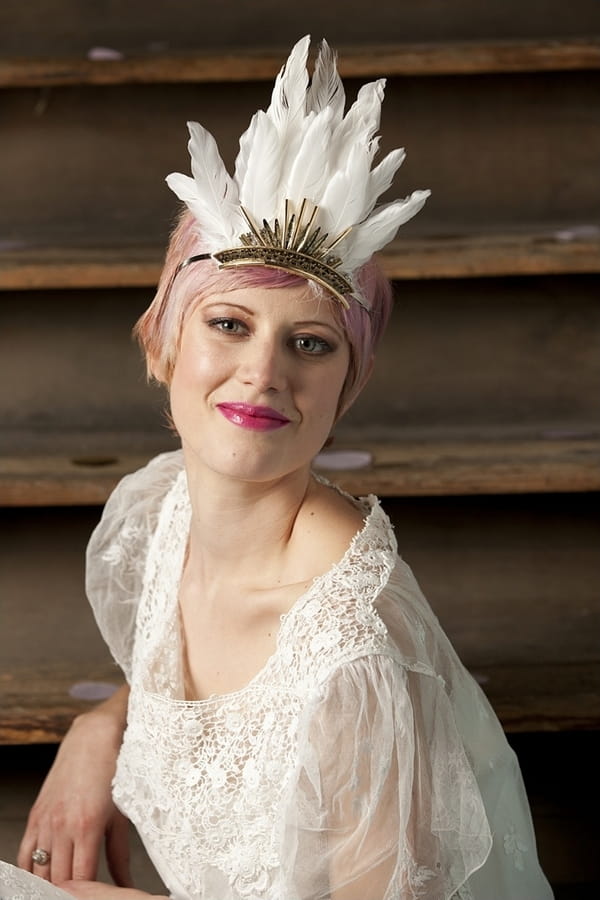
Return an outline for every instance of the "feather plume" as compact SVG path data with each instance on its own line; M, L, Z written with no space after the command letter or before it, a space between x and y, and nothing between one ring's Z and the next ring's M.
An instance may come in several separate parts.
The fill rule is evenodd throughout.
M297 121L303 118L306 107L306 95L308 84L308 74L306 66L311 37L307 35L296 43L292 50L288 59L277 76L267 114L277 128L281 137L284 138Z
M279 187L281 179L281 146L276 128L271 120L262 110L256 114L253 138L247 162L247 169L239 187L240 202L260 223L264 219L271 222L278 214Z
M323 191L327 176L327 169L322 162L326 158L331 128L332 110L326 107L320 112L312 117L309 123L290 169L288 177L284 181L284 192L285 197L311 200L314 203L318 203Z
M332 152L339 166L343 166L351 149L357 141L365 144L369 148L370 158L374 153L377 145L370 147L371 143L379 126L381 107L384 94L385 79L380 79L361 87L354 103L342 121L335 130L332 136Z
M331 109L333 122L340 122L343 116L345 103L345 94L342 82L336 67L336 56L324 39L323 39L316 62L312 80L307 96L307 109L319 112L327 108Z
M240 202L260 228L264 219L273 229L276 217L282 225L286 199L297 213L305 200L317 207L305 244L310 254L312 233L318 227L320 235L329 234L328 243L351 228L335 249L342 261L337 273L332 271L331 290L341 299L357 269L396 235L398 228L421 209L430 191L416 191L407 198L376 208L377 200L389 187L405 156L404 149L391 150L377 166L371 168L379 145L378 133L385 83L384 78L364 85L344 117L345 92L337 70L335 56L325 41L321 45L310 87L306 65L311 37L307 36L298 41L276 79L268 109L255 114L240 139L233 180L227 173L212 136L197 123L189 123L193 179L175 172L167 180L172 190L188 205L207 239L207 248L225 265L228 260L245 261L240 239L249 229L240 209Z
M345 265L351 265L353 270L359 267L370 258L372 254L383 247L393 239L399 227L415 215L422 207L430 193L426 191L416 191L403 200L397 200L383 206L351 232L345 244L344 251L346 258Z
M195 187L195 195L191 194L190 178L183 182L181 176L176 173L167 177L168 186L189 206L193 203L196 210L203 209L200 219L207 241L219 240L223 236L234 239L236 235L240 219L238 190L236 186L226 170L213 136L198 123L188 122L190 138L188 147L192 161L193 182Z
M239 150L235 161L234 178L238 186L243 185L248 168L248 161L253 146L254 136L258 124L259 114L263 111L259 110L253 116L247 129L240 137L239 142Z
M379 197L391 186L395 173L402 164L406 155L404 148L400 148L390 152L371 172L369 176L369 183L367 193L371 198L371 202L364 210L365 215L370 214L374 207Z
M364 148L359 144L355 144L350 152L345 169L341 172L336 173L327 187L323 196L322 204L323 212L327 219L327 230L332 238L362 219L365 202L365 193L369 171L369 164L364 152Z

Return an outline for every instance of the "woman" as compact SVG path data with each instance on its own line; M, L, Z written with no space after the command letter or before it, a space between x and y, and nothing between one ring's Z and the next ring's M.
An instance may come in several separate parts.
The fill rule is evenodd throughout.
M157 296L137 327L152 376L168 385L173 420L183 451L161 456L122 482L109 501L88 550L88 591L99 625L129 684L103 708L78 719L38 800L21 847L20 864L82 898L134 900L145 893L76 879L93 876L99 843L105 832L117 882L127 883L121 818L108 797L118 749L113 791L115 805L133 821L172 896L180 900L261 898L295 900L450 900L544 900L552 895L537 862L533 832L518 766L490 706L455 654L397 550L390 524L374 496L357 501L312 475L310 463L366 382L390 308L390 290L370 257L425 200L426 191L373 212L375 199L388 185L403 156L396 150L373 170L382 83L364 87L353 109L343 118L343 91L326 45L309 88L305 69L308 39L302 40L277 80L270 109L256 117L241 141L235 179L228 181L209 135L191 125L192 179L171 175L169 183L189 207L174 234ZM72 800L58 822L59 794L72 777L92 786L92 797ZM72 816L87 816L92 825L82 838Z

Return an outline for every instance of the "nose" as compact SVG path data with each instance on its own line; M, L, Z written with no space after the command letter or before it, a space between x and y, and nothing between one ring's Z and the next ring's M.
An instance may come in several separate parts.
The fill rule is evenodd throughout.
M280 392L284 390L287 384L287 365L285 349L274 337L266 337L261 339L255 338L246 344L243 358L240 365L239 376L242 383L252 385L259 393Z

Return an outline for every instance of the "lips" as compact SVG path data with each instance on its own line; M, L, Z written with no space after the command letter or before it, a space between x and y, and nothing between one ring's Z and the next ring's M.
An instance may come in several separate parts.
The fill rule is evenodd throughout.
M251 430L262 431L276 430L289 424L290 420L281 413L269 407L263 406L255 406L243 403L218 403L217 407L223 416L234 425Z

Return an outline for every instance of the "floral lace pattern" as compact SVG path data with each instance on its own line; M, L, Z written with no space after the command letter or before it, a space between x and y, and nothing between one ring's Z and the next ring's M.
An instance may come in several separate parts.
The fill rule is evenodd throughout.
M73 900L72 896L51 884L47 881L0 860L0 900Z
M516 870L523 871L525 867L525 859L524 855L528 850L528 846L518 834L513 823L509 828L508 832L504 836L503 842L505 854L512 857L514 864Z
M394 565L396 547L387 519L374 500L365 505L366 523L353 540L342 560L316 580L282 619L276 652L245 689L199 702L184 700L177 597L191 515L183 471L166 498L148 554L146 581L138 615L129 719L114 784L115 799L162 859L168 862L192 896L204 896L207 874L216 870L226 879L232 897L268 897L279 868L281 807L296 758L299 712L335 666L363 654L384 651L388 636L372 604ZM334 596L335 612L326 600Z

